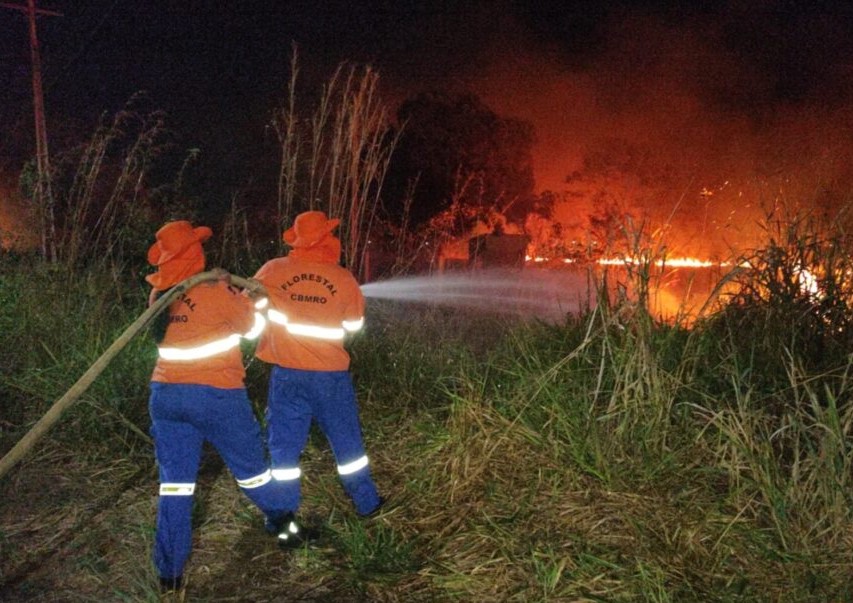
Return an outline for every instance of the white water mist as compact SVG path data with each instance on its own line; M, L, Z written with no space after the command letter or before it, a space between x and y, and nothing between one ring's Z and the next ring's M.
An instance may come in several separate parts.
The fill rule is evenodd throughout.
M526 316L549 320L560 320L571 314L575 314L593 305L595 292L590 287L585 275L567 271L553 271L533 269L513 270L492 269L439 273L428 275L395 278L361 285L361 289L366 298L386 299L407 302L417 302Z

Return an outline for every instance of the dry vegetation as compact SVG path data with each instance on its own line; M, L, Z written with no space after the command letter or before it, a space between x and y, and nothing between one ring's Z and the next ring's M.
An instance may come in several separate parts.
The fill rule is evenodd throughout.
M738 295L688 328L653 320L642 301L616 300L559 324L515 321L488 314L370 300L367 328L351 342L368 454L387 504L381 515L368 521L356 518L337 481L328 445L315 435L306 450L303 513L323 528L323 539L313 548L284 553L264 532L260 515L241 494L215 454L206 454L196 495L194 551L186 572L189 601L441 602L446 601L680 601L844 601L853 599L853 405L851 401L851 271L848 240L794 219L768 229L768 244L731 278ZM150 559L158 483L148 431L147 385L156 350L149 337L135 339L28 457L0 480L0 598L4 601L157 601L156 579ZM93 194L109 132L100 132L81 153L81 177L67 182L81 209L109 220L111 237L75 236L85 216L73 214L56 264L25 257L0 256L0 451L5 453L144 308L144 234L156 230L129 181L141 178L158 131L156 121L141 121L141 144L130 144L105 197ZM318 114L332 127L309 130L330 133L347 166L331 178L332 162L311 172L318 180L299 180L303 167L294 148L330 149L318 139L299 138L291 127L314 122L296 117L292 105L277 116L282 155L279 220L318 200L300 190L347 192L350 204L334 212L354 218L344 245L355 264L364 241L358 216L370 213L387 154L369 155L371 166L356 166L357 136L372 137L377 116L370 72L360 81L341 71L334 89L366 118L359 122L325 104ZM237 214L231 216L213 260L247 276L268 253L250 247ZM265 402L267 370L247 349L248 386L260 416ZM635 291L648 291L648 270L634 271ZM801 285L804 266L818 279L816 292ZM319 165L315 150L303 158Z
M378 519L358 520L338 484L327 443L317 435L307 448L304 514L323 528L324 538L313 548L285 553L263 532L261 519L213 452L206 456L197 495L195 547L187 572L189 601L844 601L853 596L853 523L851 515L851 424L848 324L837 324L817 342L805 292L795 293L786 310L767 280L789 278L777 263L784 248L755 256L749 283L764 281L690 329L658 323L637 308L604 307L560 325L531 323L437 307L371 302L368 329L352 343L367 444L378 482L390 502ZM140 337L31 456L0 481L0 592L4 601L141 601L157 599L150 555L158 483L147 432L146 383L154 346ZM74 285L61 303L52 287L38 287L19 263L5 263L3 273L4 357L11 369L0 382L5 400L1 449L6 450L141 308L142 291L111 315L106 310L58 335L55 317L31 310L52 303L60 313L91 302L92 285ZM261 412L267 369L257 362L249 364L249 388ZM816 246L813 267L834 248ZM811 357L817 343L834 354Z

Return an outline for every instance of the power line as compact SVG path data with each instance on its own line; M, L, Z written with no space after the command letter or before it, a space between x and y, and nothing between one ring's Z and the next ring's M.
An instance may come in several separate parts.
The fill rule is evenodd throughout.
M19 10L23 12L30 12L30 7L23 5L18 5L4 2L0 2L0 7L7 8L15 10ZM41 9L34 6L32 9L35 15L59 16L63 16L62 13L45 9Z

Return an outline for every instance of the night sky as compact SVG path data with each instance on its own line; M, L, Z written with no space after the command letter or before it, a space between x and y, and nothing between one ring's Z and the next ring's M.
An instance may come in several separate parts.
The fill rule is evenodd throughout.
M733 176L745 178L767 165L767 152L783 154L780 162L794 173L815 171L814 161L831 157L832 165L819 167L828 179L848 179L853 151L853 11L848 3L747 0L714 3L612 1L608 2L479 0L469 2L287 1L41 0L39 5L65 15L39 18L50 129L69 118L91 123L100 112L117 110L135 91L148 90L156 105L168 111L191 145L237 153L258 145L273 107L284 96L292 43L298 43L304 86L322 82L342 60L372 65L380 73L384 98L393 105L418 91L475 92L497 113L531 121L539 140L534 152L537 189L560 190L564 179L602 139L615 136L646 148L661 161L679 165L698 187L720 187ZM2 62L0 66L0 128L17 136L31 128L28 40L24 15L0 8Z

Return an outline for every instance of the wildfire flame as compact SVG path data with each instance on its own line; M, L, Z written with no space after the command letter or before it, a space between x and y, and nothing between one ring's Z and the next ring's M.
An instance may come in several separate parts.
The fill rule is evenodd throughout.
M690 257L676 257L674 258L660 259L652 262L656 267L685 268L701 268L724 267L732 266L730 262L716 262ZM624 258L604 258L598 259L595 263L605 266L620 266L641 264L645 261L642 258L630 257ZM541 263L549 260L543 257L533 257L527 256L527 262ZM576 263L575 259L565 258L561 262L568 264Z

